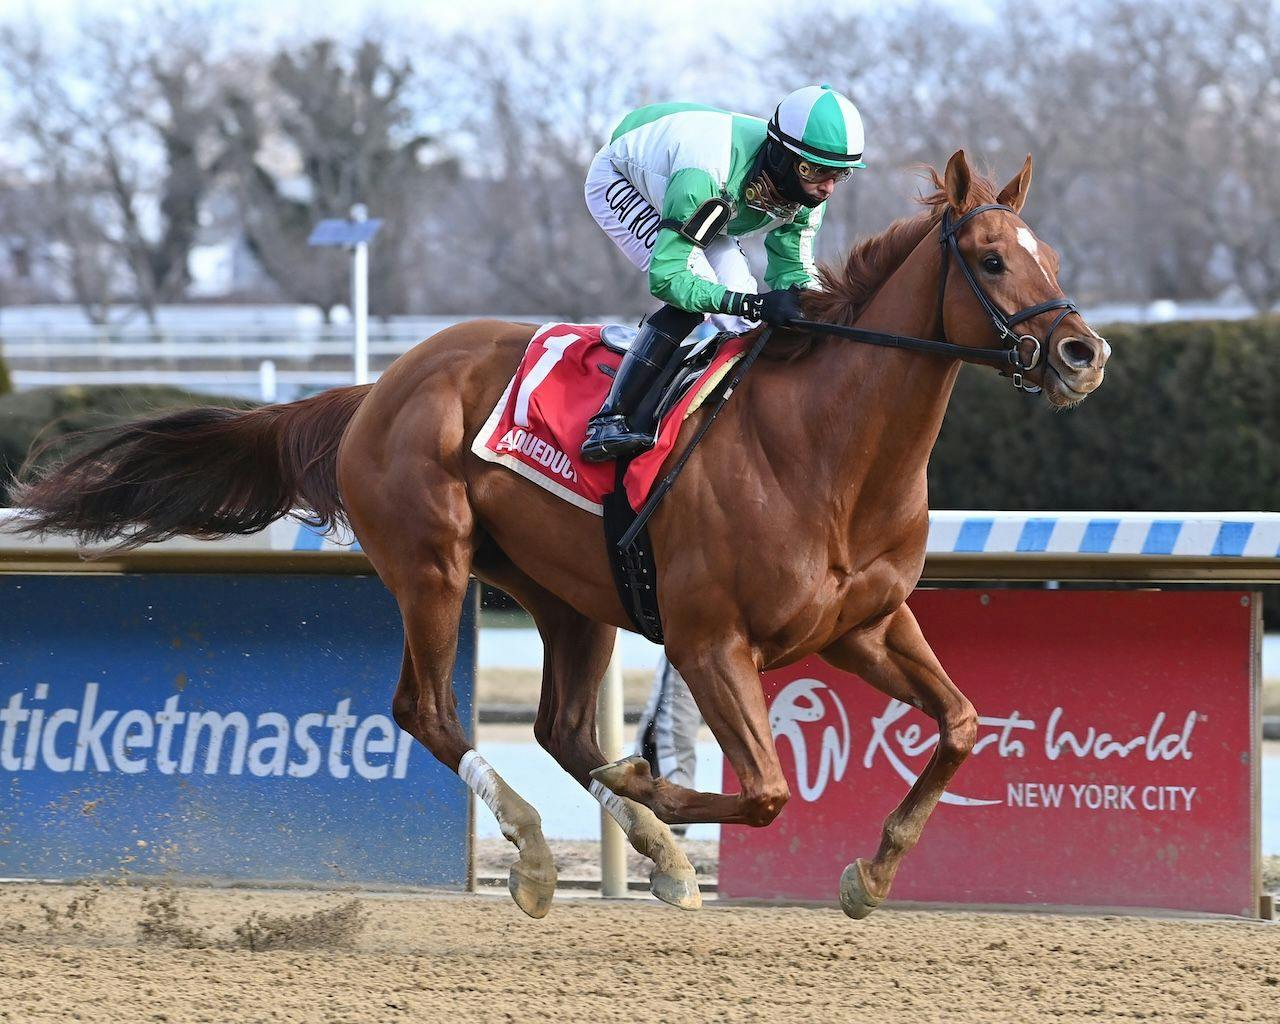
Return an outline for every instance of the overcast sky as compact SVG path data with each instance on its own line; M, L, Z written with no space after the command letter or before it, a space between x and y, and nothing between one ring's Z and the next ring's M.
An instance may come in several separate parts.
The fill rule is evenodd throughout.
M252 27L259 38L319 34L327 29L334 34L355 33L369 23L419 24L445 31L468 28L485 29L516 17L527 17L534 8L528 0L485 0L481 3L461 3L456 0L273 0L269 3L229 0L216 6L227 9L240 24ZM630 0L534 0L540 23L620 17L652 25L655 31L682 37L686 41L724 30L740 36L753 33L752 12L766 18L780 10L780 0L646 0L642 6ZM153 9L155 3L132 3L127 0L0 0L0 20L37 20L50 25L68 25L81 13L123 13ZM990 0L940 0L945 5L980 18L989 16ZM822 7L846 10L886 5L893 0L828 0ZM215 6L206 0L195 5L205 9ZM190 5L170 0L168 5L177 8ZM794 6L794 0L781 0L781 5Z

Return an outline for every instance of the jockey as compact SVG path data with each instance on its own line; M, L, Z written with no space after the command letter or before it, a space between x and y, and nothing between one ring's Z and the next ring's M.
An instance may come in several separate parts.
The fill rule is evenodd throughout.
M682 341L709 314L718 329L740 331L759 321L781 326L799 317L798 289L816 283L813 244L826 201L852 168L862 168L863 129L859 112L849 100L826 85L805 87L786 96L769 121L685 102L645 106L625 117L591 163L585 186L586 205L601 227L637 268L648 271L651 294L667 304L646 319L621 364L603 407L589 422L582 456L592 462L630 456L653 447L653 436L627 421L659 378ZM759 293L738 238L765 231L767 293Z

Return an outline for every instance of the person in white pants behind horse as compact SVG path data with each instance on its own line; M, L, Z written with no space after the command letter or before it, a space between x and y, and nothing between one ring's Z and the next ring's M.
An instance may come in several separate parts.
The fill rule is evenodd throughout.
M635 752L646 759L653 774L685 787L694 788L697 757L697 738L702 722L702 717L686 683L664 654L660 656L655 672L651 694L641 716L637 732ZM672 831L681 835L685 833L686 825L672 825Z

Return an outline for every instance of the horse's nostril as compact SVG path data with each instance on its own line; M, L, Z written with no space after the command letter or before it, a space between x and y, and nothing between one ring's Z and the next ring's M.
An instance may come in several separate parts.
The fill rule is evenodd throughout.
M1076 369L1087 367L1092 363L1094 352L1092 346L1082 340L1073 338L1064 340L1059 349L1062 358L1071 366Z

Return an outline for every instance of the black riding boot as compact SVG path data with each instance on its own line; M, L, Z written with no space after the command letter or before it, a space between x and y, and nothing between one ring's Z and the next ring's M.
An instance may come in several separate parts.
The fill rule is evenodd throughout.
M589 462L599 462L635 455L652 447L656 438L640 424L633 425L627 421L662 374L684 338L703 319L702 315L665 306L645 320L619 367L606 400L599 412L588 421L586 438L581 450L582 457Z

